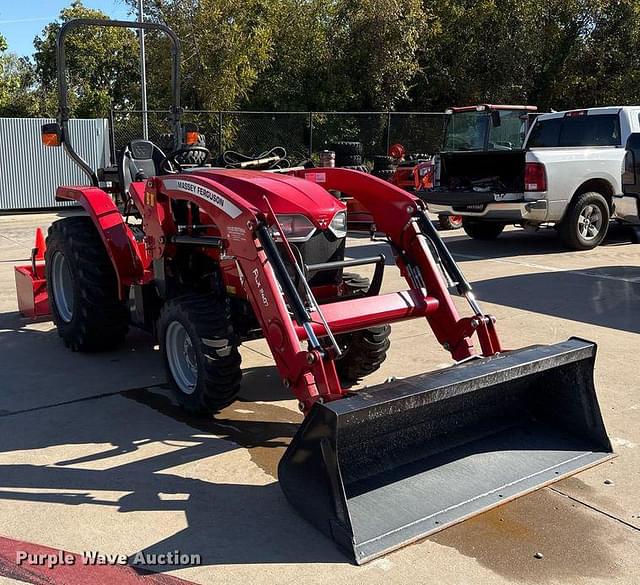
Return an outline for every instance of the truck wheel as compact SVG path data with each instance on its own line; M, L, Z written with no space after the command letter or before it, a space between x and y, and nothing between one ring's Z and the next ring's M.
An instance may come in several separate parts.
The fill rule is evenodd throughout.
M558 226L558 232L563 243L568 247L574 250L587 250L598 246L604 239L608 230L610 218L610 212L608 204L602 195L596 192L587 192L578 196L570 205L566 212L565 216Z
M386 358L387 352L390 346L389 336L392 328L388 324L337 336L336 341L343 352L342 356L335 361L336 369L342 388L348 388L356 384L364 377L378 370Z
M438 216L439 227L441 230L446 231L458 229L462 226L463 222L461 216L455 215L448 216L442 215Z
M65 345L73 350L86 352L112 349L121 343L126 335L128 327L128 314L126 306L119 298L117 278L112 264L98 232L91 218L84 216L64 218L52 224L48 231L45 265L48 295L54 323Z
M462 226L467 235L474 239L487 241L496 239L502 232L504 230L505 224L496 222L480 221L463 218L462 221Z
M192 414L211 415L234 402L239 392L242 375L237 340L232 326L230 300L211 294L187 294L167 302L163 308L158 323L158 336L162 359L175 396L182 407Z

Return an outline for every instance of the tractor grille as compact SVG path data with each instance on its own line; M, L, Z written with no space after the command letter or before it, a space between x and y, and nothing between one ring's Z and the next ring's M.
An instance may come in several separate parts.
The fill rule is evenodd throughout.
M344 259L345 242L345 238L338 238L328 230L316 231L310 239L305 242L295 243L291 245L300 251L304 264L312 264L342 260ZM337 284L341 283L342 273L341 269L327 271L309 273L308 281L311 287L316 286ZM283 255L286 264L286 256ZM293 269L289 271L293 275Z

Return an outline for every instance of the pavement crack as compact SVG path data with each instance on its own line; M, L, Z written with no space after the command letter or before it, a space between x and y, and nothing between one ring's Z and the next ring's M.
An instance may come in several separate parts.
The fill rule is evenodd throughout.
M116 395L123 395L128 392L139 390L145 390L158 385L154 384L154 385L115 391L111 392L107 392L96 395L79 398L60 402L46 405L14 411L0 411L0 418L12 416L39 411L62 406L88 401L95 400Z
M576 497L564 492L556 487L550 486L549 488L550 490L582 505L613 520L618 522L636 531L640 532L640 528L610 513L598 508L595 506Z

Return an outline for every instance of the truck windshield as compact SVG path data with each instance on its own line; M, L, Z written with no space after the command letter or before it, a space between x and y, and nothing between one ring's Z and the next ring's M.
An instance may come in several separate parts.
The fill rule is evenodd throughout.
M453 113L449 118L447 123L443 145L443 151L500 150L509 150L522 148L527 129L526 116L521 110L495 110L493 115L488 111L475 111Z

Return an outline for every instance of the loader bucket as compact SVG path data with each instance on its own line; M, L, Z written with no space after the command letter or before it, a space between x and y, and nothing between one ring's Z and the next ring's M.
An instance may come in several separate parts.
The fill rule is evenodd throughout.
M590 342L573 338L552 346L535 346L388 383L330 403L314 405L279 464L279 480L286 497L298 512L334 541L359 564L612 457L612 449L604 427L595 392L593 374L596 346Z

